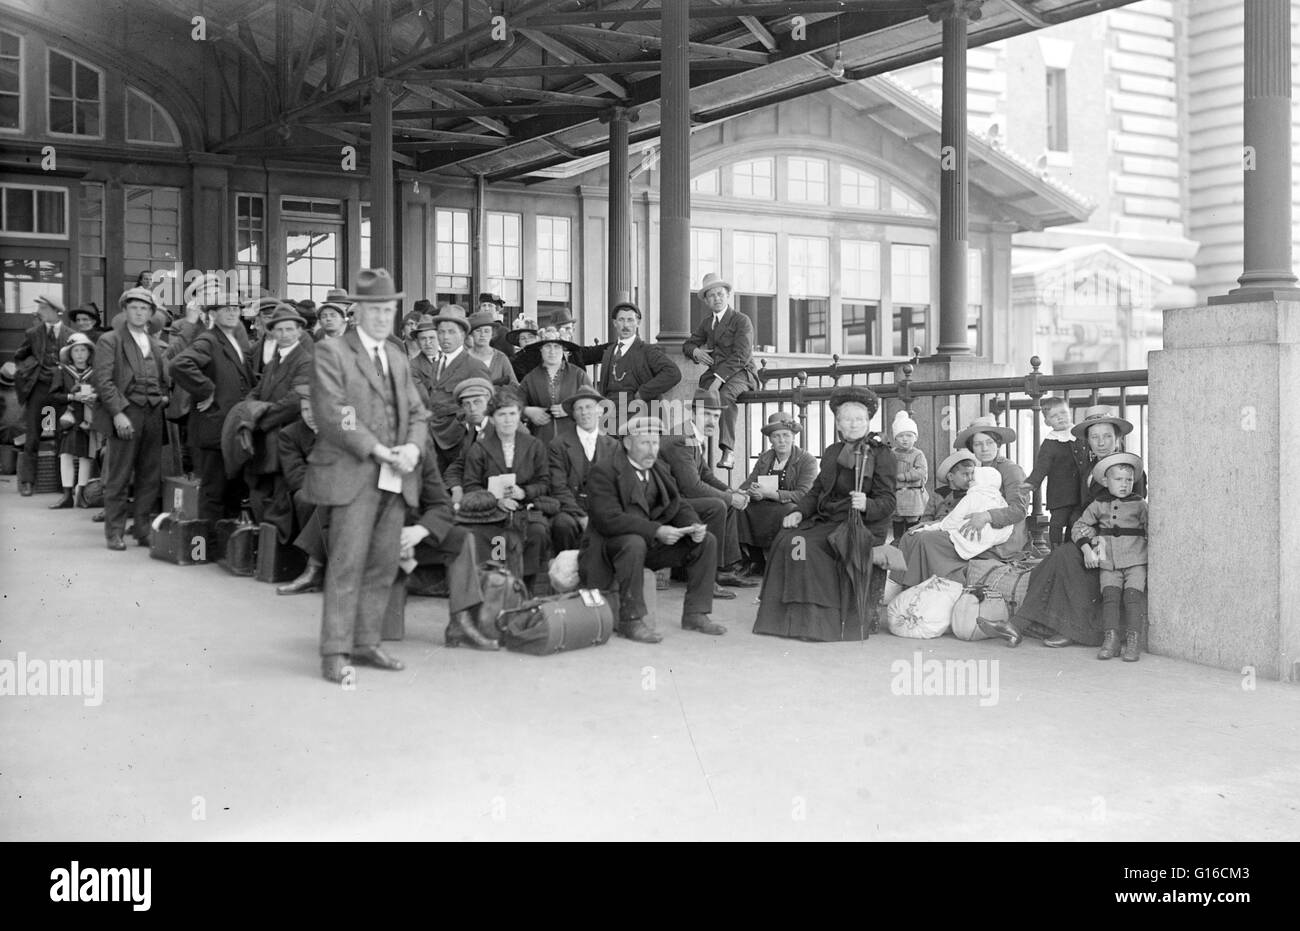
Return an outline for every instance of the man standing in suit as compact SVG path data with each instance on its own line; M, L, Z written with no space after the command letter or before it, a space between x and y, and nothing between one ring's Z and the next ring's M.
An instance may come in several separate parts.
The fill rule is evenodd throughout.
M614 305L611 316L617 339L607 346L603 354L597 391L612 402L616 418L616 432L621 433L623 424L632 417L644 414L657 415L655 402L681 381L681 370L659 346L645 343L638 335L642 314L638 307L629 301Z
M177 387L189 393L195 401L187 423L195 470L200 480L199 515L201 519L216 520L237 516L246 489L242 477L227 477L221 445L223 423L230 411L250 393L255 381L252 369L252 349L241 321L238 297L232 292L212 297L213 329L200 331L191 344L172 359L170 371Z
M347 298L355 302L357 329L316 345L311 408L318 429L316 443L309 455L304 497L317 505L326 534L328 559L325 576L321 636L322 674L328 681L342 683L349 672L349 659L396 671L405 667L381 648L381 626L398 566L406 507L418 505L420 481L418 466L428 434L428 415L414 382L406 352L390 341L398 300L403 297L385 269L362 269L358 274L356 292Z
M659 643L663 637L645 623L644 570L685 566L688 582L682 617L682 629L714 635L724 634L727 629L711 620L713 580L716 568L717 541L681 496L666 465L658 457L659 440L664 427L659 419L646 417L629 421L622 452L594 465L588 476L589 524L580 549L580 572L585 585L618 594L618 634L643 643Z
M310 385L314 353L314 342L304 337L306 320L292 304L280 303L268 321L269 332L276 344L276 352L249 398L272 405L257 421L257 431L265 436L266 448L278 450L278 434L282 428L297 421L300 415L300 394L295 390L298 385ZM276 525L282 540L287 540L293 524L293 512L282 495L277 499L276 492L280 471L277 454L273 471L254 474L251 468L246 471L246 480L250 490L250 502L254 520L269 522Z
M73 331L59 320L64 312L63 307L53 298L42 296L36 298L37 323L24 333L24 339L12 358L17 368L16 391L19 402L24 405L25 444L19 459L19 489L22 496L32 496L36 473L36 459L42 434L42 424L47 406L51 411L51 426L63 412L62 406L55 406L50 396L57 379L60 349L66 344Z
M551 496L560 502L560 511L551 518L551 538L554 552L577 549L588 522L588 508L587 479L592 466L619 453L620 447L618 441L600 432L603 397L589 386L584 386L561 403L570 417L571 426L561 429L548 446Z
M723 404L719 445L722 452L717 467L727 469L734 467L733 451L738 410L735 399L740 393L759 387L753 360L753 327L749 318L730 307L731 284L713 273L707 273L698 293L711 312L696 328L691 337L683 345L684 354L699 364L707 366L698 387L717 391Z
M412 372L422 390L425 403L430 413L429 431L434 438L440 473L445 473L459 447L464 435L463 426L457 416L461 409L454 393L456 386L466 379L474 377L491 378L489 368L464 350L464 342L470 328L465 310L457 305L443 305L438 315L423 319L415 329L421 352L412 360Z
M708 440L715 435L722 410L722 404L716 392L697 389L691 406L683 410L683 426L680 434L666 436L660 443L659 457L670 470L683 498L697 513L718 540L718 586L755 587L758 583L731 570L742 560L738 535L738 512L748 507L749 495L731 489L717 477L707 461ZM735 594L716 587L714 598L732 599Z
M165 357L166 346L149 332L150 320L157 307L152 291L139 286L125 292L119 301L122 312L111 330L99 339L93 359L93 382L99 400L94 417L93 428L107 438L105 492L105 534L109 550L125 550L124 535L129 489L134 489L133 533L139 545L148 546L151 521L156 512L161 490L161 450L165 428L163 412L168 400L169 382Z

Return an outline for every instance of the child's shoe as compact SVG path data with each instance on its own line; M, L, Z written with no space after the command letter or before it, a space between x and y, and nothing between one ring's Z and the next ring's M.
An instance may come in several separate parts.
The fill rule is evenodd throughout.
M1116 657L1120 652L1119 634L1117 630L1110 629L1105 632L1103 643L1097 655L1097 659L1102 660L1108 660Z
M1125 635L1125 639L1121 657L1124 662L1137 662L1140 658L1140 647L1139 632L1135 630L1128 630Z

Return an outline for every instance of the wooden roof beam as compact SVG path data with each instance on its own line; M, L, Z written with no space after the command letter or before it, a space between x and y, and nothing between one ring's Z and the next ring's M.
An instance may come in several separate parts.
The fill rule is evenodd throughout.
M588 26L565 26L546 26L520 31L536 33L558 32L566 36L585 38L599 42L621 42L637 45L644 49L662 49L663 39L656 35L621 32ZM771 59L769 53L699 42L688 42L688 50L692 53L741 61L757 64L767 64Z
M517 28L517 32L566 64L591 64L589 60L552 36L540 31L528 28ZM594 83L608 90L622 100L630 95L625 87L607 76L598 72L591 72L586 75Z

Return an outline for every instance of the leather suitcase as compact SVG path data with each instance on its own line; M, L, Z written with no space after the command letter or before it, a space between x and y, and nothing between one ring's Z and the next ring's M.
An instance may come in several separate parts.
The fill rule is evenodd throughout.
M190 565L208 563L211 557L210 550L213 533L212 522L198 519L190 520L180 518L170 513L165 512L154 519L150 536L150 557L178 565Z
M170 476L163 479L163 493L162 504L163 508L178 518L184 520L194 520L199 518L199 481L195 478L183 476Z
M536 655L547 655L606 643L612 633L615 621L615 607L597 590L581 589L575 592L543 599L534 599L517 608L502 612L500 619L503 644L508 650Z
M305 553L293 545L280 542L276 526L265 522L260 525L256 555L256 568L255 577L259 582L278 583L292 580L302 573L306 566L307 558Z
M259 532L258 526L249 520L226 520L217 521L214 536L218 564L235 576L252 576L256 570Z

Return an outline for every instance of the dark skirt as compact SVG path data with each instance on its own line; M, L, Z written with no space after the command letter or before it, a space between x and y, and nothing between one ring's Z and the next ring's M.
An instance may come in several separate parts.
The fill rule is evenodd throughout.
M768 561L760 594L761 602L753 633L820 641L860 640L869 618L858 618L852 585L828 539L839 522L805 523L798 527L781 530L768 553Z
M932 575L964 583L968 561L960 557L948 533L941 531L926 531L917 533L907 533L895 544L903 555L907 565L906 571L891 572L891 577L906 589L922 583ZM984 556L993 559L991 551Z
M95 458L102 444L98 433L77 425L71 428L63 429L60 434L60 454L70 455L77 458Z
M737 512L737 529L739 542L743 545L755 546L764 550L768 549L781 531L781 524L785 516L797 509L797 503L766 500L750 502L745 509Z
M1032 622L1048 628L1076 642L1090 646L1100 645L1103 637L1100 615L1100 590L1099 571L1085 568L1082 552L1075 543L1065 543L1055 549L1031 574L1026 595L1012 620L1020 630Z

